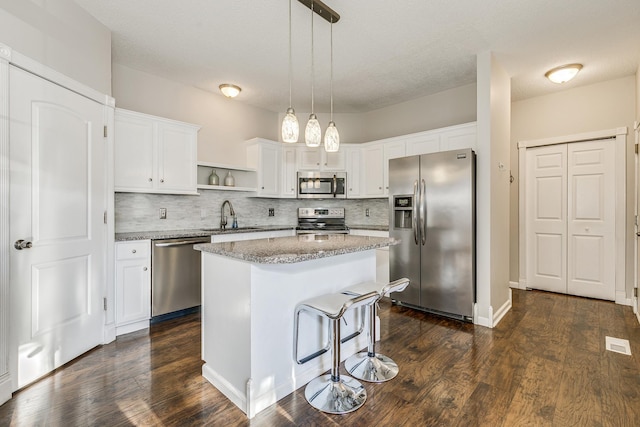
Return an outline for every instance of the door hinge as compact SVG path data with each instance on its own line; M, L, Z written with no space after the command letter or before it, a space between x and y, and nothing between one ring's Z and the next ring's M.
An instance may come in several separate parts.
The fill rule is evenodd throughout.
M104 311L107 311L107 299L105 296L103 299L103 307Z
M638 296L638 288L636 287L634 288L633 289L633 297L637 298Z
M103 136L106 138L108 135L107 128L106 124L103 128Z
M104 217L104 224L107 224L107 211L105 211L104 214L103 219Z

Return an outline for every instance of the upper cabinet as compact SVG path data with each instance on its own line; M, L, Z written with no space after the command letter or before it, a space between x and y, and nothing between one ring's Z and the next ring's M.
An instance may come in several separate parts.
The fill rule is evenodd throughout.
M360 147L356 146L350 146L344 148L346 160L347 186L347 198L357 198L361 196L361 185L362 179L361 175L362 167L362 151Z
M115 191L124 192L135 192L181 194L196 194L197 178L197 134L200 127L190 124L121 109L115 109L115 134L114 177Z
M247 151L247 166L257 170L257 190L256 195L260 197L280 197L281 193L281 169L282 144L277 142L259 138L253 138L247 142L246 153Z
M297 169L300 170L325 171L345 171L346 167L346 160L344 147L337 152L327 153L322 146L316 148L312 148L302 145L297 147Z
M296 147L288 144L282 146L282 157L281 196L288 198L296 198L297 194L296 188L297 184L297 177L296 158L297 152Z

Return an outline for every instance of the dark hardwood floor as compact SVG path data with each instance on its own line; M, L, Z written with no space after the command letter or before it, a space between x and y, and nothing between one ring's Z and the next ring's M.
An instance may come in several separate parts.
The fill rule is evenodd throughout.
M608 302L530 291L513 291L513 308L494 329L478 327L383 303L380 311L382 340L378 347L381 352L394 358L401 368L395 380L380 384L364 383L369 396L363 408L353 413L339 416L318 412L305 403L303 387L250 420L201 376L199 315L195 314L154 325L148 330L125 335L80 357L47 377L15 394L12 400L0 406L0 425L31 426L49 425L72 426L194 425L233 426L318 426L333 425L366 426L640 426L640 327L631 309ZM631 341L632 356L605 351L605 339L607 335Z

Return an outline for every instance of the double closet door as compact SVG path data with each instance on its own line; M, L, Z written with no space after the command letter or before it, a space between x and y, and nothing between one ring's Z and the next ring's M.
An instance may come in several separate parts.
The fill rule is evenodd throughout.
M616 208L615 155L615 139L600 140L527 148L526 153L526 281L529 288L615 301L615 212Z

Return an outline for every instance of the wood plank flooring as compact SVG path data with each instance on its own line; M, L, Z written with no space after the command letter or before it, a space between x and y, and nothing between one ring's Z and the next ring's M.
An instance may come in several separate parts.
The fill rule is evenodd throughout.
M382 340L378 347L379 351L392 357L401 368L395 380L380 384L364 383L369 396L363 408L353 413L339 416L320 413L307 405L301 388L250 420L201 376L199 315L195 314L154 325L148 330L125 335L80 357L38 382L14 394L14 398L0 407L0 426L196 426L329 426L333 425L366 426L640 426L640 327L630 308L607 302L540 292L513 290L513 308L495 329L488 329L437 317L383 302L380 313ZM626 339L631 342L632 356L605 351L605 335Z

